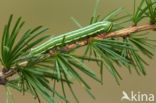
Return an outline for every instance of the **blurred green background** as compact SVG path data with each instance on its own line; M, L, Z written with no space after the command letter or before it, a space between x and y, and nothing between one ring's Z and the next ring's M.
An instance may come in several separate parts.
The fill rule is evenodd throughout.
M41 25L47 26L51 29L46 33L55 34L59 34L71 31L72 30L77 29L77 27L72 21L70 18L72 16L76 18L82 25L87 25L92 14L92 13L96 0L0 0L0 34L2 34L3 28L4 26L7 22L10 14L14 14L16 18L17 17L21 15L26 22L25 28L32 28ZM138 76L134 70L132 74L128 73L127 69L123 68L118 68L119 71L124 79L120 81L121 85L119 86L117 85L112 76L105 68L104 71L104 83L102 86L93 80L86 78L88 82L91 86L92 87L92 91L96 97L96 100L92 100L90 97L81 87L77 86L78 84L79 83L74 84L74 89L80 101L80 103L121 103L120 99L122 96L122 91L125 90L128 94L131 91L145 93L152 93L156 95L156 84L155 80L156 76L156 63L155 65L156 59L150 60L146 58L150 66L146 67L147 72L147 76ZM114 9L121 7L122 7L128 12L132 12L133 6L133 0L101 0L97 13L103 15L109 12ZM34 100L32 96L28 93L24 96L23 96L19 93L15 92L17 91L12 90L16 101L16 103L37 103L37 100ZM5 88L2 86L0 86L0 103L5 103ZM156 40L156 36L154 33L156 32L154 32L149 36ZM71 99L71 103L75 103L70 93L69 93L68 97ZM99 69L93 64L88 64L94 69ZM77 51L81 52L81 48ZM124 101L123 103L130 103L125 101ZM47 103L44 101L43 99L43 103ZM10 101L9 101L9 103L14 103ZM64 102L59 102L62 103Z

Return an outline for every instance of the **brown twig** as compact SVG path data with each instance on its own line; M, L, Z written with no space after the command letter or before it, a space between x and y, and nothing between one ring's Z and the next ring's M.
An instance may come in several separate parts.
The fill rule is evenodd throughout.
M5 85L7 83L8 79L7 78L12 76L17 73L13 71L10 71L6 73L4 74L5 73L1 73L0 78L0 85Z
M101 40L105 38L116 37L124 37L128 36L133 33L144 31L149 30L155 30L156 28L156 26L152 24L147 24L145 25L139 26L135 26L124 29L109 33L106 34L106 33L101 34L94 37L92 38L96 39ZM75 43L70 44L64 47L66 50L69 50L76 47L77 45L82 46L87 45L88 41L88 39L84 39L86 40L82 40Z
M94 39L103 40L101 39L112 37L126 37L133 33L144 31L149 30L156 30L156 28L154 24L144 24L146 25L138 26L134 26L124 29L109 33L106 34L106 33L101 34L94 37L92 38ZM90 41L90 37L89 39L86 39L75 42L76 43L69 44L65 46L64 46L63 50L64 49L63 51L67 51L74 48L78 46L83 46L87 45L88 41ZM13 71L12 71L5 73L1 73L0 78L0 85L5 85L7 81L7 78L13 76L11 75L17 74ZM49 52L50 56L56 53L54 52L57 50L50 50ZM22 63L22 65L25 64L27 63Z

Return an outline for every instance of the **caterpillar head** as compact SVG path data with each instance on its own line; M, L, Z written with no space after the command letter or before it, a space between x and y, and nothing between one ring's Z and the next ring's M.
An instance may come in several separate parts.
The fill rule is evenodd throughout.
M112 28L113 25L112 22L106 21L101 21L101 24L104 29L104 31L109 32Z

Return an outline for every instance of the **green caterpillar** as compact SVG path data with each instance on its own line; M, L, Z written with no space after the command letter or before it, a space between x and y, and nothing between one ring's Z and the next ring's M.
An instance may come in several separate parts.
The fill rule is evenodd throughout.
M76 40L82 39L86 37L95 35L97 33L102 31L104 32L108 32L110 31L112 27L112 23L108 21L99 21L101 22L97 22L88 26L81 28L80 29L69 32L55 37L50 39L37 47L32 49L30 52L30 54L31 56L42 53L55 47L61 45L64 38L65 38L64 42L62 43L66 44Z

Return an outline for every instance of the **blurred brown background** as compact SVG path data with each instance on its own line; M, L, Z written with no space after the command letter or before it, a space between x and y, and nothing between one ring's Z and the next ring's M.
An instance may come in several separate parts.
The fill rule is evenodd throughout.
M5 23L7 23L8 18L10 14L14 14L16 18L17 17L21 15L26 22L25 28L31 28L40 25L42 25L50 27L50 29L47 33L55 34L59 34L71 31L72 30L77 29L76 25L74 24L70 18L72 16L76 18L82 25L87 25L89 22L90 17L92 13L96 0L0 0L0 34L2 34L3 28ZM101 86L101 85L97 83L93 80L86 78L88 82L91 86L92 87L92 91L96 97L96 100L92 100L88 94L84 92L82 88L79 87L77 82L74 86L74 89L80 101L80 103L121 103L121 101L120 99L122 95L122 91L124 90L128 93L130 93L130 91L145 93L151 93L156 95L156 85L155 81L156 75L156 63L155 65L156 59L150 60L146 58L148 62L150 65L146 68L147 72L147 76L138 76L134 70L132 74L128 73L127 69L123 68L118 69L124 79L120 81L121 85L119 86L117 85L112 76L105 68L104 71L104 85ZM126 11L131 12L132 12L133 4L133 0L101 0L97 13L100 14L104 15L104 14L109 12L114 9L118 8L122 6ZM18 93L13 90L14 98L15 96L16 103L37 103L30 94L27 93L24 97L19 93ZM1 86L0 87L0 103L5 103L5 88ZM149 36L156 40L156 38L154 32ZM69 94L69 98L71 99L71 103L75 103L70 93ZM94 65L95 64L91 64L92 69L99 69L94 66ZM130 103L128 102L124 101L123 103ZM9 103L13 103L14 102L9 101ZM44 101L43 99L43 103L47 103Z

